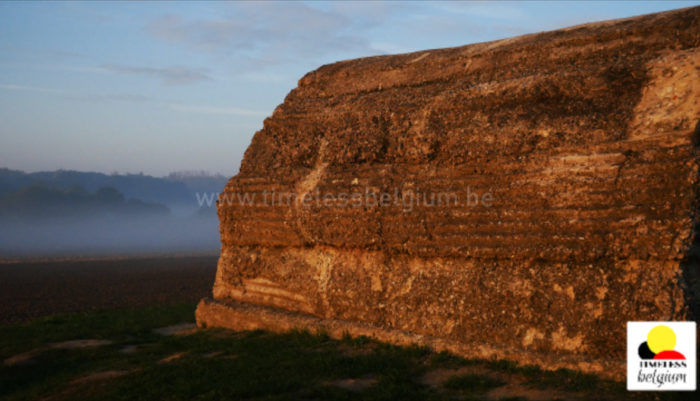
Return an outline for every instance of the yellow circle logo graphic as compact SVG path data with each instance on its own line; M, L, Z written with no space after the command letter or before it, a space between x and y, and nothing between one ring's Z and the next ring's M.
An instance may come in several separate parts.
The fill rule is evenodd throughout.
M676 344L676 336L672 329L663 325L659 325L650 330L647 337L647 343L651 351L657 354L663 351L674 349Z
M681 353L674 350L677 341L676 336L672 329L664 325L658 325L651 329L647 336L647 341L641 344L638 349L638 353L641 359L684 360L685 356Z

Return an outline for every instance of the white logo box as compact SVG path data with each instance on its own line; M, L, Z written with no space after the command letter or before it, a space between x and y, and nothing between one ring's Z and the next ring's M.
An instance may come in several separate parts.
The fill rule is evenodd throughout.
M696 322L662 321L646 321L644 322L627 322L627 389L631 391L696 391ZM686 360L644 359L639 356L639 348L642 343L646 342L649 332L658 326L665 326L671 329L675 335L676 341L673 350L663 350L680 352ZM660 332L668 333L667 329L661 329L654 332ZM658 343L652 340L653 345Z

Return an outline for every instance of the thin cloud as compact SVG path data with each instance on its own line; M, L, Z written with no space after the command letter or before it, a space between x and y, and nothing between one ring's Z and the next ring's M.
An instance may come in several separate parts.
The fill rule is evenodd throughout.
M48 93L66 93L63 91L58 89L41 87L26 86L22 85L10 84L0 84L0 89L19 91L41 92Z
M122 102L139 103L143 102L152 101L153 99L147 96L139 94L125 93L114 93L112 94L96 94L74 95L66 96L66 98L73 100L92 102Z
M252 71L241 74L237 77L243 80L254 82L271 83L285 83L291 81L293 82L297 77L284 75L277 73L273 73L262 71Z
M220 107L196 105L174 104L170 104L169 107L175 111L208 114L231 115L239 116L260 117L266 116L270 113L263 111L250 109L229 107Z
M369 16L351 15L344 9L332 7L328 9L313 7L303 3L234 3L229 9L229 14L221 17L192 19L184 16L170 15L155 19L146 24L145 30L157 38L221 57L232 57L244 63L238 65L242 69L255 70L265 66L293 63L303 63L323 57L342 55L358 56L383 53L373 48L365 33L367 29L381 24L382 19Z
M517 3L497 3L485 1L471 1L469 2L436 2L431 5L444 14L454 17L458 15L476 18L483 18L497 20L502 20L519 21L528 20L532 17Z
M99 67L105 70L112 72L158 78L165 84L174 85L184 85L213 80L204 70L195 69L181 66L174 66L162 68L122 65L120 64L104 64Z
M20 91L57 94L61 98L72 100L95 102L110 102L114 101L127 102L144 102L154 100L151 98L140 94L126 93L91 94L78 93L54 88L27 86L12 84L0 84L0 90Z

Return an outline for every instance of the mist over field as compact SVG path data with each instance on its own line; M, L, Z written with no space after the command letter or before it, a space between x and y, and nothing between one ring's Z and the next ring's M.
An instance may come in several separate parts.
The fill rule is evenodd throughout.
M161 217L149 216L139 218L135 217L81 218L63 222L56 221L28 223L13 221L9 222L3 221L0 230L0 257L81 256L159 254L213 252L218 251L218 232L216 219L195 217L186 218L170 216Z
M219 249L218 221L214 202L202 202L201 194L214 194L220 192L226 181L226 177L201 173L178 173L161 178L140 174L123 175L61 171L26 174L20 171L0 169L0 258L26 257L128 255L155 254L214 253Z

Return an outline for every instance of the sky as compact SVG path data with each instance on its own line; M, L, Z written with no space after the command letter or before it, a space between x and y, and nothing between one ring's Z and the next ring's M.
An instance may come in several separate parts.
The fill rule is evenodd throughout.
M230 176L237 173L243 153L257 130L303 75L321 65L351 58L457 46L566 27L572 25L699 5L700 1L500 2L223 2L4 2L0 2L0 167L30 171L65 169L88 171L152 174L160 177L174 171L206 171Z

